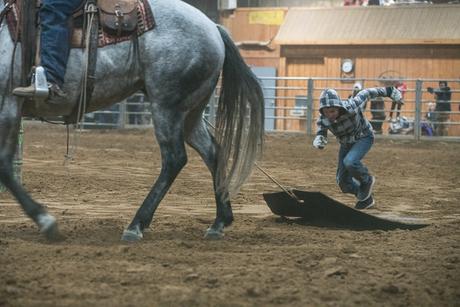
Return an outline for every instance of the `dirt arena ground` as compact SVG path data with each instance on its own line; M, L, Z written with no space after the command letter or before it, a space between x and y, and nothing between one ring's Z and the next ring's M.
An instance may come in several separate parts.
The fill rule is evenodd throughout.
M63 165L66 140L64 128L28 123L25 131L24 186L57 217L66 241L48 244L8 193L0 193L0 306L345 306L460 306L460 143L378 140L365 161L378 179L375 190L376 206L371 212L412 216L429 222L431 226L418 230L360 231L337 227L290 222L271 214L261 194L280 190L257 169L233 203L236 220L222 241L204 241L203 234L215 217L210 175L196 153L188 147L189 161L158 209L152 226L141 243L127 244L119 242L122 231L129 223L160 170L159 152L151 130L109 131L86 131L82 133L75 161L67 166ZM340 193L335 183L337 144L333 140L323 152L310 147L311 139L299 134L267 135L265 153L259 164L286 186L311 191L321 191L351 206L355 204L352 197Z

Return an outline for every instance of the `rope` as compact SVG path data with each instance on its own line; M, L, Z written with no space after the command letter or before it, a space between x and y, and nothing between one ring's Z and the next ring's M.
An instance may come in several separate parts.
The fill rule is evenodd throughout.
M87 89L88 81L89 59L90 54L89 49L91 37L91 33L94 19L97 12L97 8L92 2L85 7L85 13L89 16L86 20L85 30L85 52L83 60L84 61L81 87L80 96L78 104L77 114L75 127L73 131L73 140L69 147L69 136L67 139L67 152L65 156L64 165L66 165L72 160L74 160L79 143L81 134L83 130L83 116L86 110L87 106Z

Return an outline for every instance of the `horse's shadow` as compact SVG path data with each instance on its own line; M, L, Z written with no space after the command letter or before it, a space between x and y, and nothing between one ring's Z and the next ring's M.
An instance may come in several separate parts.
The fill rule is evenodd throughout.
M17 224L12 224L4 225L0 229L0 237L13 241L22 241L34 244L41 244L71 246L79 245L86 246L115 246L129 244L120 239L126 226L126 221L118 219L58 219L59 237L56 241L51 241L42 236L34 225L26 222ZM145 236L142 242L150 242L173 241L182 242L201 241L206 229L213 222L210 220L199 220L194 223L188 223L184 221L173 223L166 221L155 223L149 228L145 228Z
M40 233L34 225L27 223L14 225L10 224L6 227L0 230L0 236L15 241L15 240L41 244L66 245L76 245L80 244L85 245L110 245L119 244L121 235L123 231L123 227L122 222L113 220L94 220L90 221L86 220L73 220L69 221L64 219L58 221L59 237L53 241L48 240L43 236Z

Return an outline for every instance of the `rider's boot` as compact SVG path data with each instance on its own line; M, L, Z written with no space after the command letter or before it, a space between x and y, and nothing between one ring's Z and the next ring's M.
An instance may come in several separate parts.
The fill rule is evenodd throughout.
M51 83L47 83L48 85L48 89L49 93L47 103L51 104L56 103L62 99L67 97L67 95L57 84ZM13 95L21 97L34 97L36 94L36 89L35 84L32 84L26 87L18 87L13 90Z
M12 94L19 97L32 97L34 96L36 92L35 86L36 85L32 84L26 87L18 87L14 89L13 90Z

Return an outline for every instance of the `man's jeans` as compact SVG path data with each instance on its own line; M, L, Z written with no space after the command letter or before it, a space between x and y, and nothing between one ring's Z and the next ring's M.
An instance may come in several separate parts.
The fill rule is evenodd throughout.
M70 49L70 45L71 33L69 27L69 18L72 14L81 4L83 0L43 0L40 12L41 35L40 50L41 65L45 68L48 82L57 84L58 86L63 87L65 72Z
M361 161L373 145L374 139L374 135L369 135L359 139L353 144L341 144L340 146L338 158L338 165L336 179L339 186L343 193L350 193L356 196L357 195L360 184L367 183L371 179L367 168L363 165Z

